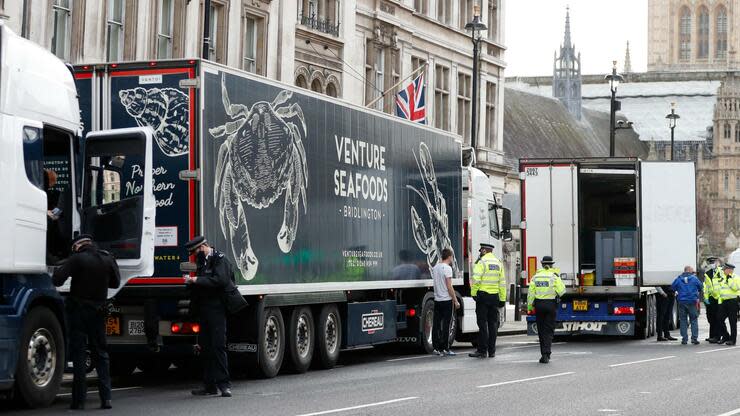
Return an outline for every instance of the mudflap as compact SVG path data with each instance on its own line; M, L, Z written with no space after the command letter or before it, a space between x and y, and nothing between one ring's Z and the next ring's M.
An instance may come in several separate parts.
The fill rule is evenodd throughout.
M562 321L556 323L555 335L594 335L617 336L633 336L635 332L635 321ZM527 335L537 335L538 333L536 321L527 321Z
M347 304L347 318L345 321L346 329L344 332L344 344L348 347L377 344L394 341L397 337L396 316L396 300L386 300L388 301L364 302L355 302Z

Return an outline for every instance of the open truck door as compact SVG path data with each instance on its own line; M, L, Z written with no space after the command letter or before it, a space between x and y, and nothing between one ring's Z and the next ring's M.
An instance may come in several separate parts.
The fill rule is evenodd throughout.
M132 277L149 276L154 272L155 199L153 194L152 145L153 131L148 127L91 132L86 136L83 163L84 168L81 219L81 232L92 235L99 247L112 253L117 260L121 275L120 288L109 289L108 298L113 297Z

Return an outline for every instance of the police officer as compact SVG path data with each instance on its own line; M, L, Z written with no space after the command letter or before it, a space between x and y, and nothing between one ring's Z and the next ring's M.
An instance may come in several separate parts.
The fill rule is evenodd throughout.
M544 364L549 362L550 358L552 341L556 322L557 308L557 298L563 295L565 291L565 287L557 271L552 268L554 261L551 256L544 256L541 261L542 268L538 270L531 280L528 291L527 299L528 311L535 310L537 330L539 339L541 355L539 362Z
M117 263L111 254L96 247L90 235L80 235L72 241L72 254L53 274L53 281L56 286L62 286L68 278L72 278L70 292L65 304L70 334L70 354L73 360L74 372L71 409L83 409L87 393L86 372L86 351L89 349L99 379L98 388L102 409L111 409L111 385L105 327L105 306L109 288L117 288L120 284L120 276Z
M719 322L719 310L720 286L719 282L722 271L717 257L711 256L706 259L708 268L704 274L703 290L704 302L706 306L706 310L707 320L709 324L709 337L705 340L710 343L718 343L721 338L725 335L722 331ZM724 332L727 332L725 327Z
M226 309L224 301L224 292L233 282L232 266L223 254L212 248L202 236L198 236L187 242L185 247L189 254L196 256L197 266L196 276L186 276L186 281L191 291L191 306L199 318L201 326L200 344L202 348L202 354L204 370L203 379L203 387L192 391L193 395L200 396L215 395L220 391L222 397L232 397L227 357L226 340Z
M506 280L502 262L493 254L494 245L482 243L480 247L480 256L474 265L473 274L471 278L471 294L476 302L476 311L479 336L477 351L468 356L479 358L494 357L499 319L499 308L505 306L506 294Z
M724 325L724 320L729 320L730 332L729 337L725 341L725 345L735 345L737 337L738 299L740 295L740 277L734 274L735 266L726 262L723 268L724 279L721 283L719 305L720 303L721 324Z

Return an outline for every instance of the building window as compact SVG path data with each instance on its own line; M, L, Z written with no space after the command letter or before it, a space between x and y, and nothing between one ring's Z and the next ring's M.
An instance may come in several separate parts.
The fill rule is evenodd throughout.
M466 24L472 21L473 11L473 0L460 0L459 21L459 27L464 30Z
M498 0L489 0L488 5L488 21L486 22L487 26L487 35L488 39L493 41L497 41L498 14Z
M338 90L335 84L331 82L327 84L326 91L326 95L330 96L335 98L338 97Z
M680 46L680 51L679 60L686 61L690 59L691 51L691 16L690 11L688 7L684 7L681 12L680 17L680 36L679 40Z
M493 148L495 147L497 128L496 110L497 96L497 85L489 81L486 85L486 130L485 134L488 139L490 139L489 147Z
M311 90L318 93L323 93L323 90L321 82L318 78L315 78L311 84Z
M295 85L301 88L308 89L308 85L306 77L302 74L301 74L296 77Z
M472 91L471 84L472 76L458 72L457 104L457 133L461 136L468 142L470 141L471 119L471 115Z
M727 9L721 5L717 8L716 17L716 26L715 33L716 39L715 54L716 58L722 59L726 58L727 52L728 21L727 14Z
M123 60L124 30L124 13L125 7L124 0L108 0L107 37L108 35L107 52L107 62L115 62Z
M448 130L450 129L449 116L450 109L449 98L450 93L449 88L449 68L439 65L435 65L435 99L434 126L441 129Z
M736 194L739 194L740 192L740 175L736 175Z
M226 63L226 58L227 52L226 47L228 22L225 4L212 1L209 14L209 40L208 55L207 59L220 63Z
M451 24L451 0L437 0L437 18L439 22L446 24Z
M735 141L736 143L740 143L740 123L736 123L735 126Z
M385 51L383 47L372 40L367 42L366 65L366 90L365 95L367 104L379 97L384 90L384 81ZM372 108L383 111L383 100L378 100Z
M264 49L263 45L266 45L265 28L265 19L261 17L249 14L245 12L243 22L243 33L242 68L246 71L265 75L264 62Z
M723 132L724 134L724 138L726 139L730 139L731 135L731 127L729 123L725 123L724 126Z
M54 25L51 46L51 51L58 57L63 60L69 60L71 45L71 25L73 0L54 0L53 7L53 21Z
M417 12L424 15L428 14L428 10L429 0L415 0L414 3L414 7Z
M159 6L157 30L157 59L168 59L173 57L173 29L174 13L173 0L160 0Z
M726 173L724 175L724 191L726 194L729 190L729 175L730 174Z
M339 36L339 27L340 5L338 0L299 0L298 3L299 20L301 25L306 26L324 33L330 34L335 36Z
M705 7L700 7L698 15L698 28L697 51L697 59L705 59L708 57L709 41L709 10Z

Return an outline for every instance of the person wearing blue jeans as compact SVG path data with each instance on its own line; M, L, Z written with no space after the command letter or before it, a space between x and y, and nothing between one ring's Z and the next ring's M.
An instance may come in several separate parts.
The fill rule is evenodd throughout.
M676 293L676 297L678 304L678 310L680 322L680 331L682 338L682 344L686 345L688 341L687 327L690 319L691 329L691 343L695 345L701 344L698 340L698 330L699 300L702 295L703 286L700 280L696 277L695 272L692 266L685 266L683 273L676 278L672 284L672 288Z

